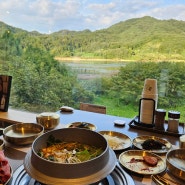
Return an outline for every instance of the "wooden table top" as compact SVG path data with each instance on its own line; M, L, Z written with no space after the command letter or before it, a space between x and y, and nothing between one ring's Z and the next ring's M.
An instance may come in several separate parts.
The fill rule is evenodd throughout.
M117 131L129 136L132 139L138 136L145 135L151 135L155 134L155 136L160 137L169 141L173 145L179 146L179 141L178 137L171 136L157 133L152 133L145 130L138 130L134 128L130 128L129 124L132 119L131 118L127 118L109 115L105 114L95 113L84 111L79 110L75 110L71 113L58 111L59 112L55 112L60 115L60 122L62 127L64 127L68 124L75 122L87 122L96 125L97 129L97 131ZM8 112L0 112L0 123L2 122L14 124L14 123L19 122L36 123L36 115L38 114L9 109ZM29 148L30 150L30 146L27 148L16 147L8 145L5 148L5 154L10 162L14 170L19 166L22 164L28 148ZM135 182L135 184L139 185L143 184L143 176L132 175L133 178ZM116 120L123 120L126 122L125 126L115 126L114 121Z
M36 113L32 113L24 111L17 110L11 109L9 109L8 112L0 112L0 122L4 122L3 121L5 122L14 124L15 123L36 123L36 115L37 115Z
M104 114L95 113L84 111L78 110L74 110L74 112L70 113L57 111L59 112L57 112L60 116L60 123L64 124L68 124L74 122L88 122L93 124L96 125L97 129L97 131L108 130L113 131L117 131L123 133L127 135L132 139L138 136L145 135L149 135L153 134L158 137L162 137L163 139L167 139L173 145L179 145L179 142L178 137L157 133L152 133L148 131L139 129L131 128L129 125L130 121L131 123L132 118L127 118L110 115ZM125 121L126 125L122 127L120 126L115 126L114 121L116 120L121 120Z

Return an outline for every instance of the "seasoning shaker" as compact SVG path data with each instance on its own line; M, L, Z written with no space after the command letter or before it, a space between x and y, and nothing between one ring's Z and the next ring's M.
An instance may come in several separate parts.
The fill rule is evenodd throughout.
M166 112L166 110L162 109L156 109L155 112L155 121L154 119L155 128L160 130L164 130L165 128L164 127Z
M179 147L181 148L185 148L185 135L181 135L179 138Z
M168 114L168 127L167 131L172 132L178 132L179 122L180 116L180 112L176 111L169 111Z

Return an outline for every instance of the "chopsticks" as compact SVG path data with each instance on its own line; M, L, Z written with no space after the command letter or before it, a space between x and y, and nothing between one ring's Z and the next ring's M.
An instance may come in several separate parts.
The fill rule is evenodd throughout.
M161 176L157 175L158 178L162 180L167 182L168 181L174 184L179 185L180 185L180 184L173 180L166 177Z
M158 178L157 176L151 175L152 180L158 185L170 185L170 183L166 182L163 181Z
M180 184L173 180L159 175L151 175L153 181L160 185L171 185L170 182L176 185L180 185Z

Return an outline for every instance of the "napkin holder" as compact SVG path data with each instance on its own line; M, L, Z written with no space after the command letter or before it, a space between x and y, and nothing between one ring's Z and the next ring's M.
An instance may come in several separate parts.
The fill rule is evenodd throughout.
M149 127L154 127L154 123L155 109L156 103L154 99L148 98L141 98L139 102L139 112L138 119L138 123L140 126ZM151 105L152 110L150 111L151 121L150 123L146 123L141 121L141 114L142 114L147 110L143 110L142 106L142 102L144 101L148 101L152 104Z

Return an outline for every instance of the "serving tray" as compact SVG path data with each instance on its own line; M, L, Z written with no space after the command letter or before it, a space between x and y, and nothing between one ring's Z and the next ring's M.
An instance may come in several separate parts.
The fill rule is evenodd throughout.
M155 126L153 127L144 126L143 124L138 121L138 116L134 117L129 123L129 126L132 128L144 130L151 132L159 133L169 135L178 137L184 134L185 130L184 132L184 123L179 123L179 132L171 132L167 131L168 123L168 122L166 119L164 125L164 130L160 130L155 128Z

